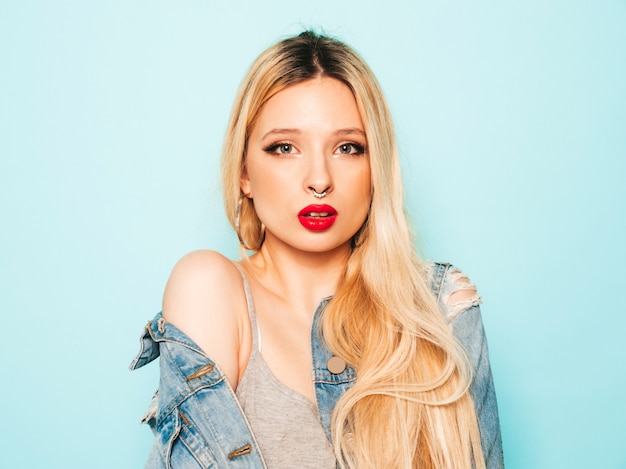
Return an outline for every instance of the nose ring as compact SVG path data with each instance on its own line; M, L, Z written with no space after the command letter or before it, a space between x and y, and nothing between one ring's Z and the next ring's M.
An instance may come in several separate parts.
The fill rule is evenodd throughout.
M313 188L312 187L314 197L320 199L326 196L327 195L327 191L326 190L320 193L319 193Z

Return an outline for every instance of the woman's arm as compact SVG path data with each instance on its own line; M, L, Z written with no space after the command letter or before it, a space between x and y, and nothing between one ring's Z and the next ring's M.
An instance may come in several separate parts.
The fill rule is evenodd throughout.
M249 348L247 336L249 332L247 306L240 273L230 260L215 252L205 250L192 252L181 259L175 266L166 286L162 306L163 316L167 322L172 324L189 336L220 368L226 376L232 388L236 389L239 379L242 351L242 344Z

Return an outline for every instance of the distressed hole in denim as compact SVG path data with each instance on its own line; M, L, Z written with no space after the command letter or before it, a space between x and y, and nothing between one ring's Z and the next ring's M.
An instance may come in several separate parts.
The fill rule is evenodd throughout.
M230 453L228 457L230 461L231 460L237 457L239 457L252 452L252 448L251 444L247 444L242 447Z
M201 367L192 374L185 379L188 381L195 379L204 375L212 372L214 368L214 364L206 364Z
M455 319L459 314L468 309L481 303L481 297L477 292L476 287L469 279L469 278L456 268L452 268L449 272L451 284L450 290L446 292L443 299L446 305L447 311L447 317L448 321Z

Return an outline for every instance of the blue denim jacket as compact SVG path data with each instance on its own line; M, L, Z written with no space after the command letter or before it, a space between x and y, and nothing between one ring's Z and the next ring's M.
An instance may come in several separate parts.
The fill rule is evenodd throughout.
M165 322L160 312L146 327L141 339L141 350L130 366L132 370L142 367L160 356L160 381L158 391L144 421L150 424L156 436L145 469L166 468L267 468L250 427L234 393L222 371L197 345L175 326ZM477 297L459 308L450 307L447 303L450 294L458 288L454 279L463 275L449 264L436 263L430 266L431 287L455 336L467 351L474 369L473 381L470 389L478 415L482 446L487 469L496 469L504 467L496 397L490 368L486 341ZM336 402L355 380L356 372L349 366L340 374L333 374L327 368L326 363L332 355L322 344L318 332L320 313L329 300L324 299L315 313L311 336L313 373L317 406L321 422L329 439L331 414Z

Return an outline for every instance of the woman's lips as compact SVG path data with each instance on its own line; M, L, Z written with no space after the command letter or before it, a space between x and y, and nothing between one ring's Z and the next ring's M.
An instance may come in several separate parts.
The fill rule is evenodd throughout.
M323 231L329 229L337 219L337 211L332 206L323 204L321 205L310 205L302 209L298 214L298 221L307 229L313 231Z

